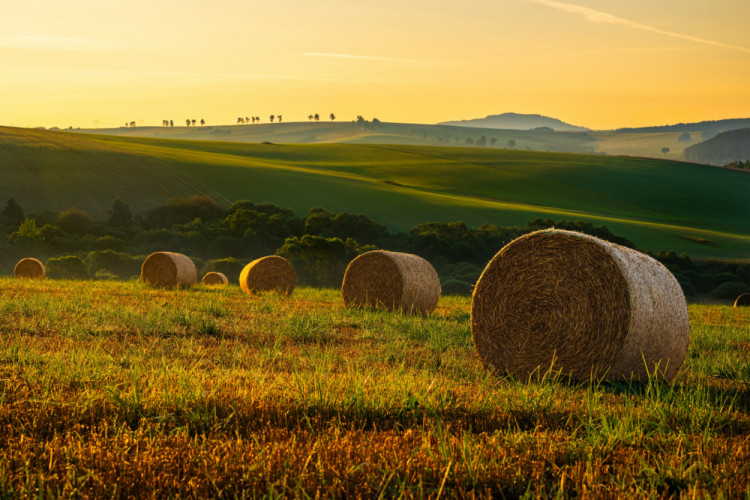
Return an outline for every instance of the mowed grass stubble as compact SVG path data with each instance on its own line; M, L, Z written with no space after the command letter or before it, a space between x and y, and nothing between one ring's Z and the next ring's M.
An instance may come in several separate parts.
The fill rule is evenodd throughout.
M543 369L526 381L492 376L480 364L471 341L468 298L442 297L435 313L426 317L343 307L339 291L298 288L291 297L270 294L248 297L236 286L220 288L197 286L190 290L150 290L140 283L0 280L0 494L7 496L114 496L125 497L298 496L351 497L562 496L747 496L750 456L750 363L750 308L690 306L692 338L687 360L673 383L574 383Z

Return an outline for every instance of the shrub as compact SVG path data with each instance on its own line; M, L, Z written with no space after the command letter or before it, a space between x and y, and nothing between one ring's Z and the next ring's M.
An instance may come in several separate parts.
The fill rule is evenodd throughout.
M209 272L219 272L224 274L228 279L230 284L239 284L239 276L245 266L238 260L232 257L228 258L211 260L200 270L200 275L203 276Z
M735 281L725 282L714 289L710 294L711 296L716 298L733 300L743 293L750 293L750 287L743 283Z
M442 295L460 295L467 296L472 294L473 288L472 284L468 282L453 278L449 278L443 282L441 286L442 290Z
M49 278L56 279L69 279L82 280L88 278L88 268L84 260L77 256L72 255L62 256L63 257L50 258L45 265L46 274Z
M103 271L110 273L124 280L132 276L136 276L140 274L140 268L144 258L140 256L132 256L125 253L118 252L111 250L98 250L87 253L86 259L88 266L92 270L96 270L97 274Z

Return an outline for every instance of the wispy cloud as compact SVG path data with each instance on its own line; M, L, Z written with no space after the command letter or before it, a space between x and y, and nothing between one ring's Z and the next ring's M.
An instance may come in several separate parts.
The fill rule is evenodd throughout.
M393 62L416 63L425 63L426 61L404 59L383 57L364 55L317 52L304 52L302 56L309 57L323 57L328 58L351 59L361 60L380 61Z
M84 51L98 51L115 49L123 47L121 43L95 39L41 35L0 35L0 47L34 50Z
M583 16L589 21L595 23L602 23L613 24L641 30L698 43L737 50L750 53L750 48L725 43L717 41L674 32L660 29L656 27L635 22L608 13L577 5L553 0L526 0L530 2L540 4L563 11Z

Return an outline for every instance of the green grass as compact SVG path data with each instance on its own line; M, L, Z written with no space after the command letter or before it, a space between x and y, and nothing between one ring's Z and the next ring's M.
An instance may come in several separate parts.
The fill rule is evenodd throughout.
M691 341L688 358L673 384L653 380L646 384L572 382L548 372L528 381L493 376L479 363L471 341L468 298L443 297L435 314L425 317L344 308L338 290L297 289L292 297L244 295L237 286L173 291L147 289L141 283L0 280L0 495L7 497L316 497L556 497L642 497L735 498L750 495L750 375L747 363L750 340L750 308L690 305Z
M486 223L520 226L535 218L586 220L628 237L639 246L656 251L671 249L699 257L746 258L750 239L750 213L746 196L750 189L750 177L744 173L669 161L561 153L451 147L357 144L254 144L98 136L2 128L0 132L0 161L5 181L0 188L0 199L13 196L29 211L48 209L60 210L74 205L102 218L118 195L137 211L150 208L172 196L201 193L227 204L240 199L276 203L293 209L297 215L304 216L311 206L320 206L332 211L363 213L399 232L423 222L462 220L473 227Z

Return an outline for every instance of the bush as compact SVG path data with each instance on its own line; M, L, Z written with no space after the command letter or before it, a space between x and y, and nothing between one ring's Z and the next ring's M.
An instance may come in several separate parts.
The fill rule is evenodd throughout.
M45 272L48 277L54 279L66 279L83 280L88 278L88 268L84 260L77 256L71 255L54 258L50 258L45 265Z
M714 289L710 294L711 296L716 298L733 300L743 293L750 293L750 287L744 283L733 281L731 282L725 282Z
M140 267L145 258L140 256L132 256L125 253L118 252L111 250L98 250L87 253L86 259L88 266L92 270L96 270L97 274L103 271L113 274L121 279L126 280L132 276L140 274Z
M290 261L296 272L299 284L321 287L340 287L342 282L344 273L349 262L358 255L366 251L376 249L371 246L360 247L357 242L350 238L343 242L340 238L327 238L319 236L306 235L301 238L293 237L286 240L282 248L276 253Z
M201 268L199 279L207 273L210 272L220 272L226 275L230 283L237 284L239 283L239 277L241 272L244 267L244 264L235 258L230 257L228 258L212 260Z
M697 293L691 281L688 277L681 273L675 272L674 275L682 289L683 293L686 297L693 296Z
M472 284L466 281L458 280L460 279L449 278L441 284L441 295L459 295L468 296L472 294L473 288Z

